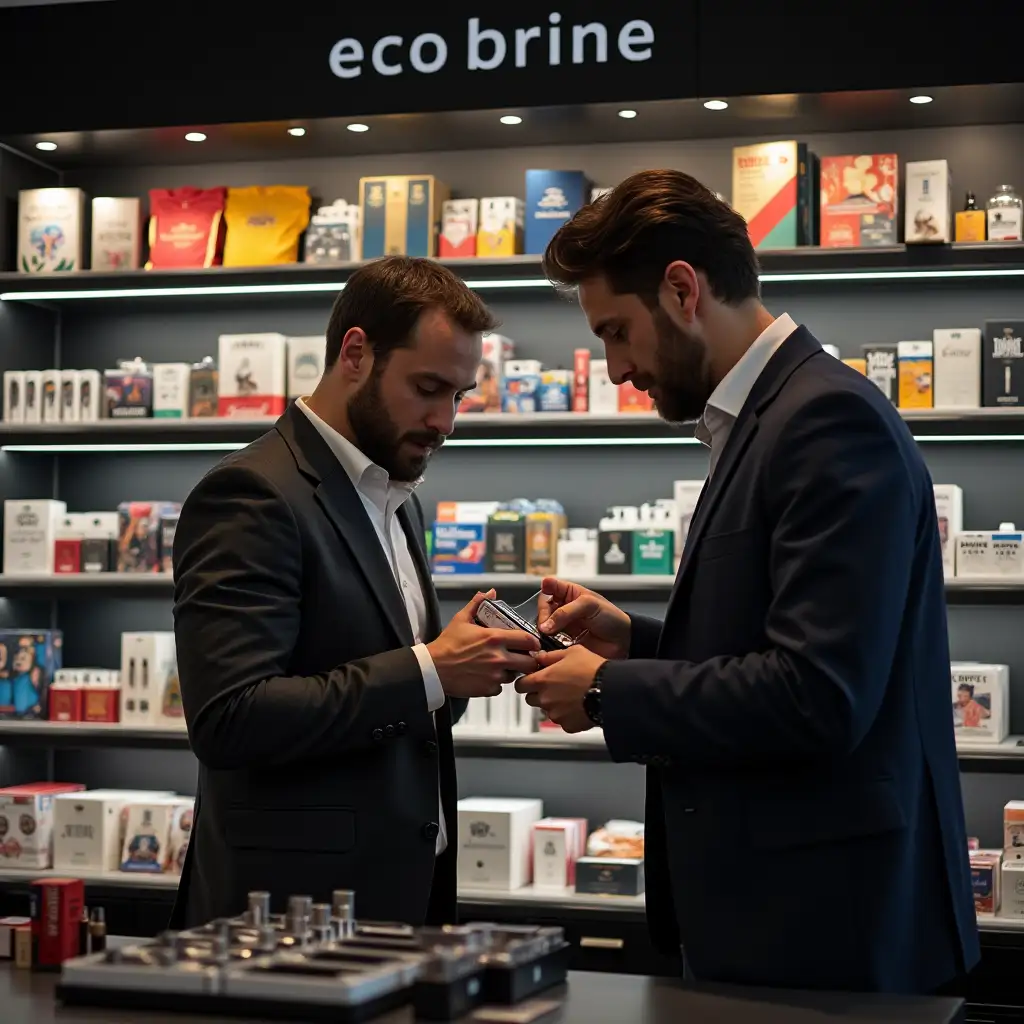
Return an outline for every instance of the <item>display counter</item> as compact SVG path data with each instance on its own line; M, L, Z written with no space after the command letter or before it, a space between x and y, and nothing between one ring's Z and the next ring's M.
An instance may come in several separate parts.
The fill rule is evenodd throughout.
M668 980L634 976L573 972L568 986L540 998L560 1001L562 1007L541 1018L542 1024L664 1024L714 1022L718 1024L800 1024L839 1018L846 1024L886 1022L890 1024L942 1024L965 1020L962 1000L954 998L866 996L819 993L768 992L756 990L688 988ZM0 964L0 1018L7 1024L76 1024L80 1022L119 1024L209 1024L222 1018L142 1012L138 1010L78 1009L58 1007L55 997L58 975L31 972ZM412 1024L414 1018L407 1008L375 1018L382 1024Z

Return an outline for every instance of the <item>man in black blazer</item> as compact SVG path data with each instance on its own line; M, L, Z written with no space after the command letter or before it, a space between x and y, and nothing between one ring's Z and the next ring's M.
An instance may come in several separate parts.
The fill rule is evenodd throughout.
M605 343L611 377L649 392L668 421L699 420L695 435L710 449L709 479L694 515L664 622L625 613L591 591L562 580L544 580L543 627L582 637L567 653L538 655L544 667L518 684L531 700L570 733L601 724L612 759L647 764L647 904L650 927L659 947L682 951L686 973L701 980L799 988L928 992L948 983L976 963L978 947L952 722L943 576L931 479L913 439L898 414L875 385L833 357L785 314L776 319L760 304L757 260L742 220L726 203L684 173L656 170L634 175L563 227L545 254L546 273L558 284L575 285L591 328Z
M456 779L451 727L470 697L491 695L535 663L529 653L538 645L528 634L485 629L472 621L479 594L443 631L424 547L424 517L413 491L431 455L450 433L460 400L474 385L481 354L480 333L495 324L485 305L453 274L431 261L394 257L369 264L351 276L335 304L326 332L326 373L312 396L295 403L262 438L218 464L191 492L182 510L175 537L175 628L180 680L191 745L200 762L195 822L171 925L180 927L243 911L249 890L269 890L276 910L294 893L329 903L332 889L355 889L357 914L364 919L441 923L456 918Z

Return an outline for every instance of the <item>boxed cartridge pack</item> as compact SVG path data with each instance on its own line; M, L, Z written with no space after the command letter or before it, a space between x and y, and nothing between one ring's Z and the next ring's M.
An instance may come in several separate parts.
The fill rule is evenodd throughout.
M132 792L89 791L85 792L58 794L53 801L53 865L56 870L100 872L118 870L123 841L123 821L122 810L133 797Z
M14 371L5 371L3 375L4 388L3 411L4 422L13 423L25 423L25 397L26 371Z
M566 369L558 368L556 369L545 369L541 371L537 405L540 412L569 412L571 407L572 382L573 376L572 371Z
M972 887L976 914L995 914L1000 910L1002 850L979 850L969 852Z
M485 571L486 559L486 523L446 522L439 521L434 524L432 562L433 572L438 575L452 575L481 574Z
M992 320L985 322L983 366L983 404L987 407L1014 407L1022 404L1024 392L1024 349L1021 344L1024 337L1024 320Z
M899 405L898 346L894 344L865 345L863 349L866 365L866 376L879 387L889 400L895 405Z
M637 575L654 575L671 576L675 570L674 544L675 534L674 523L668 521L661 525L645 525L641 523L638 529L633 532L632 572Z
M79 371L64 368L61 372L60 385L60 415L61 421L71 423L80 421Z
M637 526L637 511L635 507L617 506L608 510L608 514L600 520L598 534L598 574L630 575L633 571L633 532Z
M449 198L449 188L431 175L365 177L360 179L360 203L363 227L363 259L367 260L390 255L405 255L419 257L436 256L442 204Z
M591 183L582 171L532 169L526 171L525 253L542 254L554 235L580 208L588 203Z
M947 243L952 241L951 224L951 183L948 162L943 160L907 162L905 185L905 240L906 244L927 243Z
M152 366L153 386L153 404L152 409L154 418L175 419L188 418L190 397L191 364L182 362L180 363L157 363Z
M85 211L85 193L80 189L59 187L19 191L18 215L17 267L20 272L36 274L41 273L76 271L83 269L83 242Z
M705 486L705 480L680 480L673 483L673 498L676 514L676 531L675 558L677 565L681 559L688 535L692 518Z
M24 389L23 393L24 413L24 422L34 424L42 422L43 412L43 375L41 371L24 371Z
M557 553L557 561L556 574L560 577L574 579L593 577L598 573L598 530L583 528L567 528L560 531Z
M141 200L137 198L107 197L95 197L92 202L92 222L91 269L95 271L113 271L138 269L141 265L143 222Z
M897 346L899 389L898 404L900 408L931 408L933 404L933 347L931 341L900 341Z
M507 413L533 413L538 411L538 400L541 381L541 364L539 360L510 360L504 365L503 399L503 411Z
M859 155L822 157L820 163L821 211L820 243L822 247L862 247L895 246L897 242L898 184L898 158L896 154Z
M358 205L348 203L343 199L336 199L330 206L321 206L311 218L304 245L304 262L311 264L324 264L357 261L362 258L362 234L361 211Z
M543 816L542 800L529 798L467 798L458 802L458 879L460 886L516 891L531 882L532 841L532 825Z
M219 339L219 370L218 415L255 418L280 416L284 411L286 392L286 337L280 334L267 333L246 335L221 335Z
M589 363L589 386L588 390L589 412L601 415L619 414L619 390L611 380L608 373L607 360L590 358Z
M442 205L442 220L438 254L442 258L452 258L471 257L476 255L479 211L479 199L457 199L445 201Z
M170 699L180 704L180 687L178 683L174 633L169 631L123 633L121 639L121 694L120 721L127 726L155 726L164 724L164 704Z
M459 412L476 412L499 413L502 409L505 364L513 359L514 343L511 339L499 334L489 332L482 336L482 358L476 374L476 387L464 396L459 407Z
M31 883L30 905L32 945L32 966L38 970L57 970L64 961L75 958L83 951L80 944L80 925L84 904L84 884L80 879L48 878Z
M324 335L293 337L287 338L287 353L288 359L287 374L288 398L293 399L311 395L321 380L325 369L326 339Z
M55 538L54 569L55 574L76 574L81 572L82 546L86 518L84 514L69 513L59 521Z
M576 876L575 891L580 894L619 896L639 896L645 891L644 863L643 859L610 857L588 857L579 858L576 864Z
M511 197L488 197L480 200L480 225L477 237L476 256L489 258L511 256L524 252L524 204L522 198Z
M56 534L60 522L67 514L66 503L51 499L40 499L25 501L7 499L4 503L4 547L3 570L5 574L39 574L46 575L54 573L54 553Z
M218 412L219 372L213 357L208 356L191 366L189 397L189 417L194 418L216 417Z
M998 743L1005 739L1009 731L1009 666L1004 664L952 663L951 668L954 731L958 741Z
M499 509L492 514L487 523L486 537L487 545L486 572L493 573L522 574L526 572L526 514L518 509Z
M116 419L131 419L148 418L152 416L153 396L153 379L151 369L139 358L121 362L119 367L105 371L106 417Z
M83 790L84 786L77 783L45 783L28 784L0 789L0 866L45 869L52 865L53 826L54 816L53 806L55 795Z
M527 514L526 527L526 572L534 575L545 576L553 574L557 567L557 550L559 533L567 525L564 510L560 503L548 499L538 500L536 507Z
M956 536L955 568L957 577L997 576L1024 577L1024 533L1018 531L1012 523L1002 523L998 531L976 531L962 532Z
M956 538L963 528L963 491L958 485L936 484L933 486L943 562L944 577L948 579L955 575L955 552Z
M1004 857L1001 870L1000 901L998 916L1017 919L1024 918L1024 860L1010 859L1004 852Z
M163 517L177 514L180 510L180 504L173 502L149 501L131 501L122 503L118 506L119 528L117 572L146 573L163 571L164 553L161 544L161 521Z
M732 181L732 206L746 220L751 241L756 249L775 249L818 244L819 191L817 161L805 144L794 141L780 141L733 148Z
M95 422L101 418L101 408L103 399L101 377L99 371L91 369L75 371L75 379L78 395L76 403L76 409L79 421L84 422Z
M533 868L535 889L561 890L574 887L577 860L584 855L587 833L587 819L548 818L541 819L533 824Z
M982 341L981 331L976 328L957 329L934 329L933 334L934 372L934 403L936 408L977 408L981 405Z
M42 422L49 423L60 422L61 404L61 371L57 369L42 370L40 376L42 392L41 396L42 414Z
M589 349L579 348L574 351L572 390L572 412L585 413L589 411L589 386L591 353Z
M183 797L154 795L143 800L133 800L127 804L127 816L119 870L136 873L161 873L176 868L175 848L183 843L182 826L187 820L190 830L193 801Z

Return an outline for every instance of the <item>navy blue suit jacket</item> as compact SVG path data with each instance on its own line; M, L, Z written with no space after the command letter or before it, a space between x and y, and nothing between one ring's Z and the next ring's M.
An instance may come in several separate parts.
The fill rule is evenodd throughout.
M932 482L911 433L876 386L828 354L802 326L778 348L747 398L696 512L665 622L634 616L630 659L608 664L603 681L604 736L615 760L647 763L647 908L654 939L666 951L683 945L693 973L702 980L800 988L926 992L935 989L977 962L978 945L952 721L944 585Z

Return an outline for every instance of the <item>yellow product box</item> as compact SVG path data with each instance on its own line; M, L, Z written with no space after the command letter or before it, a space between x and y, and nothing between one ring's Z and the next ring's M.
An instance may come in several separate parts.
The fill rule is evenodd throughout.
M845 364L860 373L866 376L867 374L867 363L865 358L847 358L840 360Z
M299 239L309 224L311 198L306 186L254 186L228 189L225 211L227 229L223 258L223 266L257 266L298 262Z
M900 341L897 348L898 382L898 404L900 408L933 408L934 365L933 354L933 343L929 341Z
M564 514L552 509L529 512L526 518L526 573L542 576L555 574L557 567L557 548L560 531L568 525Z
M524 214L524 201L516 197L488 197L480 199L480 224L477 237L477 247L476 256L481 257L499 257L512 256L523 252Z
M370 259L393 255L405 255L415 257L432 257L436 255L440 229L442 205L449 197L449 188L431 175L365 177L360 179L360 204L363 222L363 259Z

